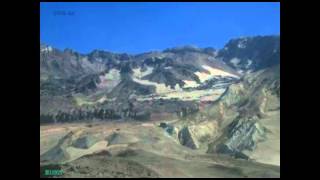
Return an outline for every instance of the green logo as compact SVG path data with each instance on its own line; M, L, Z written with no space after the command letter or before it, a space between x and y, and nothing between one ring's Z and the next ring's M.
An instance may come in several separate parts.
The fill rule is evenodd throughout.
M58 176L63 174L63 170L56 169L50 170L47 169L47 171L46 169L44 174L47 176Z

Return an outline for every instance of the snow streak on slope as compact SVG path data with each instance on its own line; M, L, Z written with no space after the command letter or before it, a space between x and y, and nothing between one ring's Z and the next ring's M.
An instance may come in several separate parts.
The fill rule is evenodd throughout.
M133 76L140 79L141 78L152 73L153 71L153 67L147 67L147 70L143 72L142 73L140 66L139 68L133 69Z
M195 73L199 78L201 82L203 82L214 77L215 76L229 76L237 78L239 78L239 77L235 75L224 71L216 68L212 68L212 67L206 65L202 65L202 67L208 71L209 71L209 73L201 72L197 72Z
M148 85L155 86L156 88L156 93L159 94L163 94L175 91L175 89L171 89L170 87L165 85L165 84L153 82L148 80L144 80L132 77L134 78L131 79L136 82L143 85Z

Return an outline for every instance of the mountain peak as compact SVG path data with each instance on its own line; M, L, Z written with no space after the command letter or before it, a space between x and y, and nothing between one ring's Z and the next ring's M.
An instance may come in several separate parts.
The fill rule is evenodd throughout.
M40 52L52 52L53 50L52 46L47 45L42 43L40 43Z

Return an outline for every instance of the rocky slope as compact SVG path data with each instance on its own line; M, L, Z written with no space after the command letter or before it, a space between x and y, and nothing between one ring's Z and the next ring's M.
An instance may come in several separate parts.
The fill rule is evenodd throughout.
M146 176L163 177L168 171L154 166L154 160L164 158L176 165L183 167L175 169L174 164L172 175L180 173L181 177L209 176L228 177L252 177L278 176L278 170L258 164L262 163L280 166L280 61L279 36L257 36L230 40L223 49L201 48L189 46L172 48L159 52L150 52L136 55L120 54L96 50L88 54L80 54L69 49L62 51L42 44L40 48L40 122L45 125L59 122L80 123L85 122L91 124L97 122L116 123L116 128L111 133L108 129L109 125L104 130L88 127L84 128L86 132L69 130L75 127L67 125L68 133L51 138L56 142L45 146L41 154L41 164L58 163L71 163L60 167L68 171L67 177L77 177L87 168L69 171L70 167L75 168L86 159L94 164L100 162L101 158L111 166L115 164L130 168L137 162L137 169L124 173L124 169L118 171L114 169L104 175L97 171L94 177L137 177L136 172L141 172ZM213 168L217 174L210 174L210 165L203 163L213 156L218 159L231 158L233 163L244 161L250 168L229 167L219 164L224 170ZM184 161L195 158L198 165L207 170L203 176L194 171L191 176L184 170ZM107 150L108 158L104 159L99 155L85 156ZM124 160L121 156L130 150L130 160ZM145 155L148 159L149 166L144 166ZM259 167L256 173L252 171L251 166ZM263 174L263 169L267 170L270 174ZM235 173L230 172L233 168L237 169ZM122 123L128 123L125 127Z
M183 119L183 121L179 121L172 123L163 123L160 125L167 133L178 141L181 145L209 153L225 154L233 157L261 162L271 164L280 165L280 66L277 65L272 67L249 74L237 83L231 85L225 93L213 104L207 106L201 111L195 113ZM266 153L271 154L266 157Z
M213 101L231 84L237 82L244 72L256 71L273 65L280 62L279 57L279 36L247 37L245 38L233 39L221 50L216 50L212 48L199 48L188 46L167 49L161 52L152 52L135 55L121 54L113 53L99 50L95 50L88 54L81 54L69 49L61 51L50 46L44 45L40 45L40 109L41 117L44 122L54 122L58 113L64 113L72 116L75 112L82 111L86 111L83 113L93 113L95 118L102 119L93 111L111 109L117 117L125 117L120 113L127 110L117 108L124 105L129 106L128 97L135 97L138 101L138 106L145 105L142 101L146 102L149 101L156 102L161 99L176 100L183 102L191 100L194 104L198 104L200 100ZM248 64L250 60L250 66L243 67L242 64ZM234 59L240 60L235 65ZM174 109L179 110L178 105Z
M225 62L232 67L236 68L240 72L257 71L280 63L280 36L256 36L254 37L246 37L235 39L230 40L223 49L219 51L217 57L221 59Z
M214 109L219 109L222 114L220 114L222 133L218 140L211 143L208 150L209 153L214 152L228 154L234 156L248 159L251 158L261 162L276 164L280 165L280 66L276 65L267 69L261 70L249 75L245 76L242 83L231 85L228 91L214 107L209 110L218 111ZM265 159L264 150L258 146L264 147L268 147L265 151L270 151L269 157ZM223 109L231 109L228 111L221 112Z
M130 106L129 97L135 97L137 106L145 105L145 102L151 101L156 103L163 99L179 101L174 109L179 110L179 104L189 100L197 101L204 96L210 96L210 92L206 91L216 85L223 84L218 88L220 93L230 83L239 79L239 74L223 62L215 59L215 50L185 47L164 50L163 52L153 52L135 55L118 54L96 50L87 55L80 54L69 49L62 51L43 44L40 48L40 53L41 57L40 62L40 110L45 119L55 119L59 112L69 114L87 109L93 113L94 109L98 111L108 109L112 109L118 117L124 117L121 113L128 110L117 107Z

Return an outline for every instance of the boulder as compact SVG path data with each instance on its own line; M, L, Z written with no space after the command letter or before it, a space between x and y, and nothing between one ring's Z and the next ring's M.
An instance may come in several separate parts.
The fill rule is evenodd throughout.
M194 135L191 129L189 128L191 127L185 127L178 133L178 137L181 144L188 147L192 149L198 149L199 147L199 143L195 136Z
M93 145L98 142L98 138L94 136L90 135L82 137L81 137L74 141L72 145L74 147L83 149L87 149L91 147Z
M219 129L217 121L205 121L195 125L190 125L183 128L181 130L178 134L178 138L181 144L188 147L192 149L197 149L199 148L201 144L207 144L209 140L210 141L213 141L217 136L219 132L218 129Z

